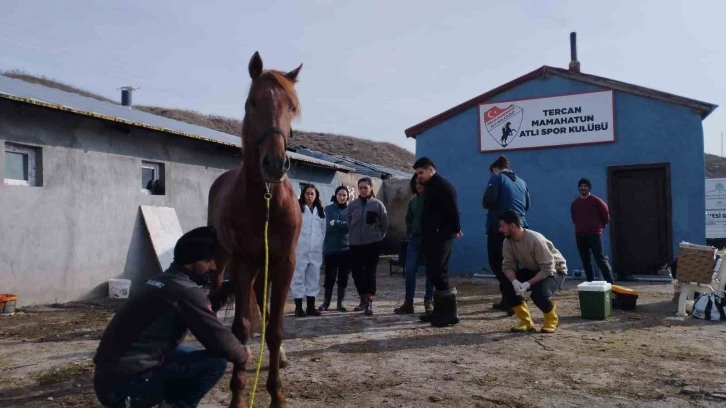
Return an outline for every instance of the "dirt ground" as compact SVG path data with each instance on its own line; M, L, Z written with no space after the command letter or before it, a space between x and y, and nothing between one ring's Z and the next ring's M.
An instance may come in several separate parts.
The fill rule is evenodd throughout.
M676 317L671 284L625 284L641 292L635 312L616 311L605 322L581 319L575 281L568 281L557 295L560 324L557 334L515 334L508 332L515 319L490 307L497 298L497 287L493 279L453 279L459 292L460 325L440 330L419 322L415 315L393 315L392 310L403 298L403 280L399 274L389 278L387 261L381 261L374 317L366 317L359 313L327 312L323 317L298 319L292 316L294 305L289 298L285 319L285 348L291 365L281 371L288 407L604 407L713 407L726 405L726 324ZM93 367L91 359L106 323L124 300L97 299L90 301L23 309L14 316L0 318L0 407L98 407L91 383ZM229 400L229 373L204 399L201 407L224 407ZM270 400L263 387L267 376L263 367L255 406L267 406ZM422 311L423 276L418 283L417 312ZM542 314L530 303L536 325L541 326ZM358 303L349 295L349 310ZM251 343L256 355L258 338Z

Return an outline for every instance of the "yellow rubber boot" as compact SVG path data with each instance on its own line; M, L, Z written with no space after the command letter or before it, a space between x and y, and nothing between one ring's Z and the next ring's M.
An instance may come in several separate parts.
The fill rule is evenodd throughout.
M556 313L556 301L552 300L553 308L549 313L544 313L544 320L543 325L541 331L543 333L555 333L556 329L558 325L558 317Z
M511 331L516 332L523 332L534 331L535 327L530 314L526 301L518 305L512 309L517 317L520 319L520 325L511 328Z

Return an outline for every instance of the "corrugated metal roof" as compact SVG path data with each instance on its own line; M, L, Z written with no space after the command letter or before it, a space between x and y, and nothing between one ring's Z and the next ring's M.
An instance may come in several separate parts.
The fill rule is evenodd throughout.
M231 146L240 146L240 137L204 127L187 123L140 111L124 106L24 81L0 75L0 98L12 100L106 120L183 136ZM288 156L293 160L301 161L315 165L353 172L353 168L300 154L293 152L288 152Z
M296 160L304 162L315 165L319 165L324 167L328 167L349 172L353 172L355 169L351 167L317 158L295 152L291 151L287 151L287 154L292 160Z
M355 173L381 178L388 178L383 175L388 175L389 177L399 179L403 178L404 179L412 177L413 172L409 173L386 167L360 161L346 156L330 154L314 150L299 148L296 151L305 155L321 159L327 161L352 167Z

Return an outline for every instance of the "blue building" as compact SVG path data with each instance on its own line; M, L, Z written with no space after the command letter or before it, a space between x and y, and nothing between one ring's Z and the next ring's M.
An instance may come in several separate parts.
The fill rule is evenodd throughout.
M576 245L569 207L578 194L577 181L585 176L592 181L592 192L609 204L611 222L602 235L605 254L609 257L616 273L651 274L676 255L680 241L705 244L704 149L702 121L715 109L715 105L580 72L573 40L570 69L544 66L407 129L405 135L416 139L416 157L429 156L436 164L439 172L457 187L464 237L455 244L450 265L453 274L470 274L488 268L485 227L486 212L480 203L489 177L489 165L502 154L509 159L513 171L527 182L531 196L531 207L527 215L530 227L550 238L566 258L570 272L582 268Z

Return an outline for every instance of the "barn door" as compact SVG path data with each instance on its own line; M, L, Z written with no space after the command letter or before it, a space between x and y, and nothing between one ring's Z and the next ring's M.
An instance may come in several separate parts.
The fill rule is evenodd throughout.
M670 163L608 167L609 203L611 215L610 231L613 256L613 271L628 274L655 274L664 263L671 261L672 254L670 168Z

